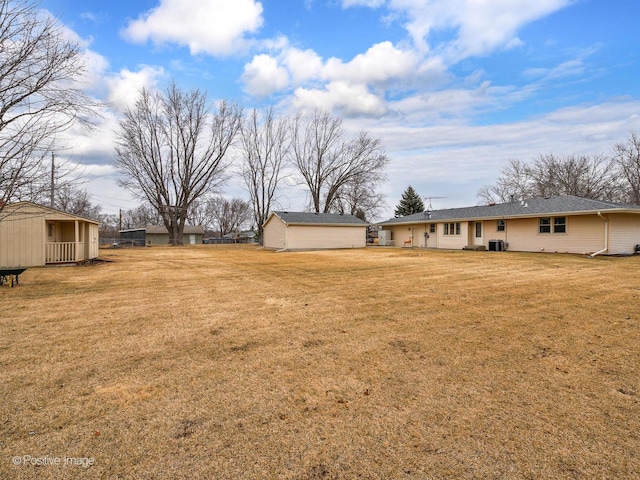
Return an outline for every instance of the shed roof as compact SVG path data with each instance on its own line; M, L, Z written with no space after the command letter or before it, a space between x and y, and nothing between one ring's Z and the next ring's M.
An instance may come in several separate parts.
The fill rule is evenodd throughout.
M323 213L304 212L273 211L265 223L266 224L273 215L278 216L286 225L321 225L344 226L367 226L368 224L357 217L353 215L349 214Z
M640 214L640 206L588 199L569 195L544 198L535 198L521 201L498 204L446 209L433 211L429 214L422 212L402 217L389 219L378 225L392 225L410 223L433 223L439 221L517 218L546 215L556 215L585 214L601 212L628 212Z
M65 211L28 201L20 201L5 205L0 215L0 219L13 214L21 214L46 217L50 219L55 217L55 220L60 220L60 216L65 220L76 220L97 224L101 223L97 220L70 213Z

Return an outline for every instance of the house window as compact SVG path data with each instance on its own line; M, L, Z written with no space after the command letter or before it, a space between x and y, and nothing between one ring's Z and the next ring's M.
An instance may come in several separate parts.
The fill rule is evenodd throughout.
M453 222L451 223L445 223L444 226L444 235L460 235L461 226L460 222Z
M480 222L476 222L475 225L475 237L477 238L481 238L482 236L482 223Z
M545 217L539 219L539 233L543 234L552 233L557 234L561 234L566 233L566 217Z
M54 224L50 223L47 224L48 230L48 237L51 238L54 236Z
M436 224L430 224L429 232L432 233L436 233Z
M556 217L554 218L553 229L553 233L566 233L566 217Z
M506 222L505 220L497 220L497 231L500 232L505 232Z
M543 218L539 218L539 233L543 234L550 233L551 233L551 219L547 217Z

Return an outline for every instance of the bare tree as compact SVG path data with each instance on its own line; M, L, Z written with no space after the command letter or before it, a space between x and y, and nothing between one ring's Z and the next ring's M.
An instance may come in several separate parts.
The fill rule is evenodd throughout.
M201 225L205 231L210 231L214 229L216 224L216 220L213 211L212 204L214 197L204 196L194 201L188 213L188 222L193 225Z
M51 17L39 10L37 2L29 0L0 0L0 213L5 202L22 199L32 200L38 198L49 185L48 153L55 148L57 136L77 121L90 127L89 118L95 116L98 104L90 99L80 88L80 82L86 71L79 46L68 39L62 27Z
M315 111L309 119L297 117L292 127L292 142L293 162L309 191L312 209L317 212L327 213L336 210L340 198L348 187L355 184L366 185L371 192L385 178L384 170L389 160L385 154L379 139L374 139L366 132L362 131L355 138L347 139L342 128L342 118Z
M364 221L370 221L376 217L385 203L385 198L383 194L376 191L376 185L366 184L366 179L360 178L348 183L339 193L335 201L332 209L339 213L350 214L356 216Z
M174 83L163 93L151 93L143 89L134 107L126 110L118 135L115 163L124 175L121 184L135 194L149 202L159 213L168 232L171 244L182 244L184 225L193 202L218 187L225 179L224 172L228 164L225 157L241 125L242 111L237 105L221 101L216 109L208 103L206 93L196 90L183 92Z
M621 188L624 194L623 201L634 204L640 204L640 136L637 132L632 132L625 143L618 143L614 145L614 153L613 157L619 177L621 180Z
M207 206L216 223L221 236L231 233L237 232L251 220L252 211L250 203L239 198L235 198L228 200L222 197L214 197L208 200Z
M87 190L69 183L67 183L56 189L55 193L54 204L55 208L62 210L69 213L95 219L99 219L101 212L101 207L92 203L91 198Z
M500 176L494 185L490 186L483 186L478 194L479 198L487 203L505 203L515 199L520 199L535 196L531 176L530 170L526 163L516 159L511 159L502 170Z
M585 198L604 200L616 200L619 192L618 185L611 160L601 155L571 155L563 157L559 157L552 155L541 155L536 161L531 169L531 175L535 190L539 196L573 195Z
M482 187L477 196L488 203L497 202L507 202L517 199L566 195L574 195L579 197L606 200L619 200L619 184L615 174L613 162L609 159L601 155L572 155L561 157L550 154L540 156L530 164L517 160L510 160L503 170L495 185Z
M245 121L242 128L242 149L243 161L242 174L246 187L249 191L254 220L257 226L258 238L262 240L263 225L271 211L281 177L281 169L290 149L289 119L285 117L277 118L272 107L263 110L262 117L255 108L252 113Z
M115 214L101 214L99 219L100 223L99 228L99 236L101 240L106 239L110 239L110 241L114 241L118 238L119 222L119 216Z
M144 202L137 207L122 212L121 224L124 229L128 229L142 227L149 225L156 225L163 222L157 210L148 203Z

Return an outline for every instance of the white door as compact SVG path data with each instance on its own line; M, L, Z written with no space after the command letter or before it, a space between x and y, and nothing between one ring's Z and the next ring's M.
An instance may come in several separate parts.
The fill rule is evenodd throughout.
M191 246L192 244L193 246L196 242L196 235L194 234L190 234L189 238Z
M475 222L474 229L474 240L473 244L476 245L482 245L484 244L483 239L483 223L481 222Z

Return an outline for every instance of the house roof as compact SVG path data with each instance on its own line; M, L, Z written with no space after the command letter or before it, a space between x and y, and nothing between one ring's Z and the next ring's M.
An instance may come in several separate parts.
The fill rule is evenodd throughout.
M124 230L120 230L121 233L126 232L143 231L147 234L167 234L168 236L168 231L165 226L150 225L148 226ZM183 234L204 234L203 226L193 226L185 225L184 229Z
M426 211L402 217L389 219L378 225L393 225L411 223L433 223L441 221L519 218L546 215L568 215L593 214L599 212L628 212L640 214L640 205L631 205L588 199L570 195L544 198L536 198L507 203L438 210L431 211L429 216Z
M274 215L278 216L286 225L320 225L343 226L367 226L368 224L355 216L348 214L322 213L305 212L274 211L265 222L265 225L270 219Z
M0 218L7 216L12 213L23 213L44 216L48 213L57 215L61 215L68 218L70 220L77 220L97 224L101 223L97 220L73 214L65 211L53 208L28 201L20 201L14 203L6 204L0 216ZM43 213L32 212L33 210L38 210ZM29 212L29 208L34 209Z

